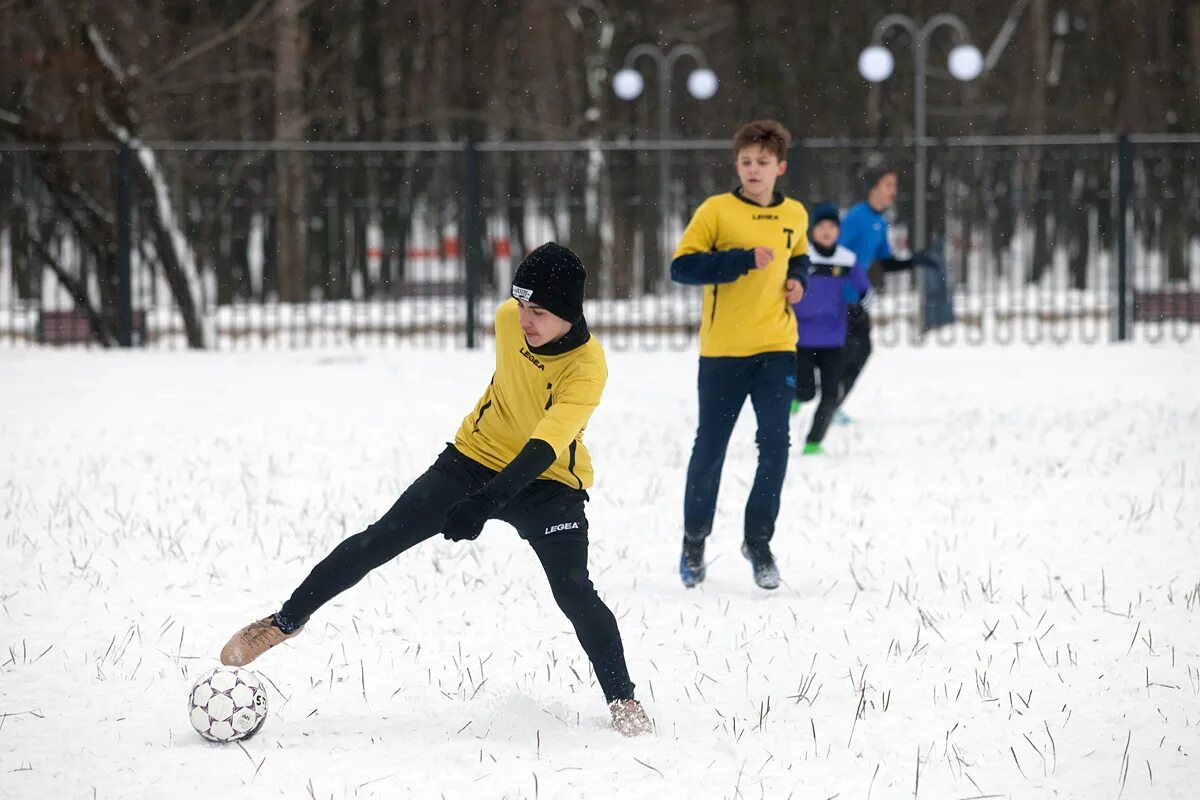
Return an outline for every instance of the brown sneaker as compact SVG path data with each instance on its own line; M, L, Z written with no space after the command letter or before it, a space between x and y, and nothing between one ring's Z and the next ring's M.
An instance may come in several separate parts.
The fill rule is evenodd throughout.
M613 722L613 727L624 736L631 737L649 734L653 732L653 724L641 704L636 699L615 700L609 706Z
M220 654L220 662L227 666L243 667L253 661L271 648L296 635L303 629L303 625L288 635L274 624L274 618L270 616L246 625L234 635L223 648Z

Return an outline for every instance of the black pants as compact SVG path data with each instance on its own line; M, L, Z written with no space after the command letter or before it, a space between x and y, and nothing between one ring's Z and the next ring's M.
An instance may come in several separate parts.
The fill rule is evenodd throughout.
M820 398L806 442L810 443L822 442L841 399L841 383L844 355L843 348L828 348L812 349L800 348L796 354L797 388L796 397L803 402L811 401L816 395L816 371L820 373Z
M758 466L745 511L744 539L748 544L767 543L773 536L787 464L789 444L789 406L795 390L794 354L790 352L773 352L744 358L701 357L698 378L699 424L687 473L684 507L684 534L689 539L702 539L711 533L722 470L729 438L748 395L757 417Z
M584 510L587 493L554 481L536 480L501 510L497 517L514 526L531 545L547 576L555 601L572 624L608 701L633 698L634 686L629 677L616 619L597 593L589 577L587 563L588 525ZM300 625L329 600L359 582L367 573L440 532L449 506L484 485L497 473L462 455L451 446L402 495L380 520L342 542L314 568L281 608L278 618L292 626Z
M847 339L844 350L841 384L841 397L839 403L844 403L846 397L856 382L872 351L870 332L870 318L868 312L859 305L849 306Z

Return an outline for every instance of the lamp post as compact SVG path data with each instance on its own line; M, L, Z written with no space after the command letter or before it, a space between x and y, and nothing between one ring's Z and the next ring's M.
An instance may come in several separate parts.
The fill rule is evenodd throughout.
M915 71L915 98L914 121L915 143L914 208L914 250L922 250L926 245L926 185L927 181L926 122L926 80L929 37L940 27L950 27L955 35L956 45L949 54L948 69L956 79L966 82L976 79L984 69L983 56L979 49L970 43L966 26L956 15L945 13L937 14L921 25L907 15L896 13L884 17L877 25L872 44L862 51L858 60L859 73L868 81L877 83L887 79L893 73L894 61L892 53L882 43L888 32L897 27L907 30L911 34Z
M697 68L690 72L687 79L687 88L690 95L699 100L706 100L715 95L718 87L717 76L707 65L704 55L695 45L679 44L665 51L655 44L638 44L627 53L622 68L614 74L612 85L614 93L622 100L631 101L640 96L644 89L644 77L634 66L642 56L651 59L658 67L659 87L658 113L659 117L660 160L659 178L660 245L665 255L670 213L670 151L665 144L670 138L671 117L670 112L671 90L675 65L681 58L690 56L697 64Z

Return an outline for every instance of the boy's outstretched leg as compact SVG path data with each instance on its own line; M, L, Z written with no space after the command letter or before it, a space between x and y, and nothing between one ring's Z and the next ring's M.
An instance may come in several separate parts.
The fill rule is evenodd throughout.
M542 566L556 603L570 622L599 682L612 717L614 728L628 737L651 732L653 724L634 696L634 685L629 675L620 634L615 617L596 591L588 572L588 522L585 512L586 493L551 481L536 481L510 502L498 518L513 525L531 545Z
M652 732L652 723L641 705L634 697L634 685L629 675L620 634L614 615L599 596L590 579L587 566L586 531L583 536L572 534L555 534L533 539L531 544L542 565L556 602L573 626L580 644L588 657L609 707L615 729L628 737Z
M344 540L314 568L277 613L247 625L235 634L221 651L221 663L231 666L243 666L253 661L271 648L299 633L311 615L329 600L358 583L367 573L440 531L448 507L485 482L493 473L447 447L434 465L412 484L381 519L363 531Z

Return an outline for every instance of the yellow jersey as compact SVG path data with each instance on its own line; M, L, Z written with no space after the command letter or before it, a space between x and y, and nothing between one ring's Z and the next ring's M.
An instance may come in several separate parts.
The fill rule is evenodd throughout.
M500 305L495 318L496 365L492 381L470 414L462 422L453 444L460 453L498 472L508 465L531 438L548 442L558 458L538 479L554 480L576 489L588 489L594 482L591 458L581 436L594 409L598 406L608 377L604 350L595 336L565 353L550 355L536 353L528 346L520 326L516 300L511 299Z
M760 206L733 191L707 198L692 216L675 253L671 276L683 283L704 284L699 354L703 357L744 357L770 352L795 350L797 329L793 308L786 300L785 284L790 274L806 283L793 260L807 254L808 213L801 203L777 193L771 206ZM763 269L754 268L753 249L760 246L773 248L775 258Z

